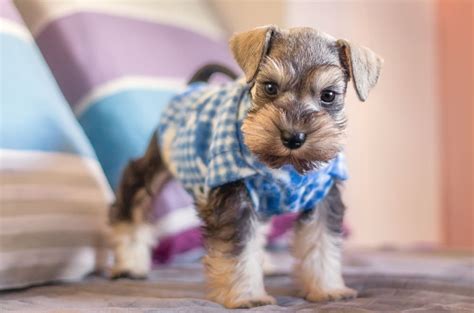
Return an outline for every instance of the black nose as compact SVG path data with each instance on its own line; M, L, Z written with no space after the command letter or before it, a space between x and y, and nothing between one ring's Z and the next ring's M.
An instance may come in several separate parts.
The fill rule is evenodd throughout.
M281 139L284 146L290 149L297 149L301 147L305 141L306 137L306 133L296 132L292 132L292 133L285 131L284 130L281 134Z

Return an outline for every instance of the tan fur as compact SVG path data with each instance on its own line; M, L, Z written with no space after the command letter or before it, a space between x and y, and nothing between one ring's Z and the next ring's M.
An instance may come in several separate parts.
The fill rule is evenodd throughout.
M208 246L208 254L203 258L208 285L210 292L208 296L212 300L222 304L228 308L243 308L276 303L275 299L266 293L263 283L263 264L264 260L263 247L265 241L262 229L259 227L258 222L254 222L253 227L253 235L246 245L243 251L237 256L232 256L230 252L231 247L228 243L214 240Z
M231 38L229 42L230 47L235 59L244 72L246 77L247 82L253 81L261 62L262 58L266 55L272 34L276 30L275 26L272 25L268 26L260 27L250 31L234 34Z
M274 168L278 168L286 164L291 163L298 171L303 172L318 166L318 163L325 162L335 157L342 147L343 133L326 113L322 112L316 112L310 113L304 118L292 120L291 115L285 110L272 105L268 105L256 111L249 113L242 126L242 131L244 135L244 141L248 148L263 162ZM280 134L282 129L289 131L297 131L307 133L307 139L305 144L300 148L296 150L290 150L283 145L280 138Z
M357 292L345 286L342 276L341 251L342 238L338 235L332 234L326 227L327 223L325 214L327 213L326 208L322 207L318 207L313 218L302 225L296 231L294 241L294 254L296 261L294 273L301 290L303 297L310 301L321 301L336 300L355 297Z
M353 80L354 86L361 101L365 101L367 98L370 90L374 87L378 80L383 62L383 59L377 55L368 48L351 43L345 40L338 40L337 43L343 48L344 59L350 70L351 76Z
M151 225L142 222L137 224L125 223L119 223L112 226L112 236L111 240L115 258L113 267L111 271L112 278L126 273L129 276L137 278L142 278L147 276L151 268L151 248L155 242Z

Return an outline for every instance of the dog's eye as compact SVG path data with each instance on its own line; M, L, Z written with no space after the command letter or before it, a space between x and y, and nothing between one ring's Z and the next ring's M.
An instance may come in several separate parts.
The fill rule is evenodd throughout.
M323 90L321 93L320 97L321 101L325 103L329 103L333 102L336 96L336 94L334 91L330 90Z
M272 96L276 95L278 92L278 87L276 83L272 82L266 82L264 85L264 89L266 94Z

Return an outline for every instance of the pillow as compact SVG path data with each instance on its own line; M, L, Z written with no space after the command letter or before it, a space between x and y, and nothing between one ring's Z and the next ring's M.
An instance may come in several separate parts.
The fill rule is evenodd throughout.
M108 204L113 197L91 146L63 97L33 40L10 1L0 1L0 39L2 52L0 56L0 80L1 84L0 103L0 289L23 287L35 284L60 280L78 280L95 269L102 254Z
M142 155L157 124L161 112L171 98L181 89L196 70L206 63L221 63L238 70L228 51L226 37L206 1L195 0L185 1L129 1L108 3L45 1L24 1L17 1L25 16L40 48L67 99L90 140L111 186L115 188L128 161ZM193 208L191 199L177 182L172 181L154 201L154 214L157 218L158 246L154 254L156 261L167 262L176 254L201 246L198 228L200 223Z

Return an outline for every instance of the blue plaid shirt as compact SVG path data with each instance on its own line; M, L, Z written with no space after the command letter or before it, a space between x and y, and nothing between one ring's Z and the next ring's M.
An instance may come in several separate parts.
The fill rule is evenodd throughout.
M345 180L347 176L343 154L340 154L326 165L318 170L301 175L290 165L286 165L279 169L270 169L256 159L243 143L241 128L242 122L251 104L248 86L242 80L221 86L215 86L202 83L192 84L182 93L174 97L163 113L157 130L159 145L163 152L164 159L172 173L195 198L205 197L210 189L238 180L243 180L257 212L267 216L284 213L310 210L327 195L335 180Z

